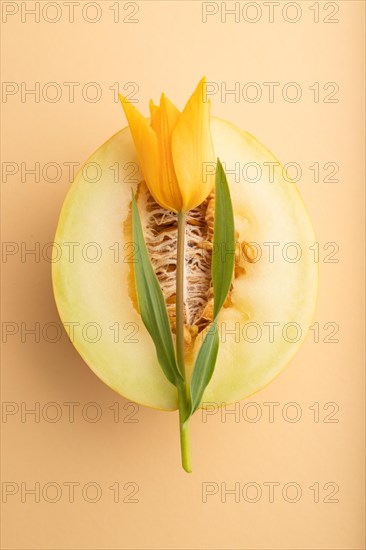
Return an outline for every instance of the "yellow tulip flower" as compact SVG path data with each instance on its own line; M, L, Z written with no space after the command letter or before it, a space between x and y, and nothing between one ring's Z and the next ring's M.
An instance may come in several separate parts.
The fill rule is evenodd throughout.
M159 107L150 100L150 122L124 97L120 96L121 101L132 135L143 175L150 191L155 200L164 208L177 212L187 212L202 203L210 193L214 183L214 174L206 174L205 163L215 163L215 157L210 130L210 101L204 101L204 89L205 79L203 77L181 113L173 103L162 94Z

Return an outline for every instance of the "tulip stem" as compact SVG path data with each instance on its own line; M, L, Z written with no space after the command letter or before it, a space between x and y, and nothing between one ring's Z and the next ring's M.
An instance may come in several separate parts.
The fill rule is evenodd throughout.
M179 211L178 216L178 233L177 254L176 277L176 350L178 366L181 373L185 380L185 368L184 345L184 285L185 241L185 214Z
M185 213L179 211L178 216L178 231L177 254L176 277L176 352L178 367L183 377L184 381L178 385L179 418L182 466L186 472L191 472L190 448L189 427L189 419L187 419L187 415L189 403L187 394L185 364L184 341L184 281L185 259Z
M185 383L178 386L179 416L180 438L182 468L188 473L192 472L191 464L190 447L189 417L187 419L187 411L188 403L186 391L186 387Z

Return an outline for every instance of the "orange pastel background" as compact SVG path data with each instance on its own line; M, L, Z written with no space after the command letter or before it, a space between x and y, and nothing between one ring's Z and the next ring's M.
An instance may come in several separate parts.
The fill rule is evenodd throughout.
M363 205L364 201L364 2L222 2L137 0L129 2L79 0L72 9L67 2L2 2L2 136L2 237L11 253L3 257L2 478L2 547L6 549L209 549L315 549L363 549L364 433ZM302 167L298 186L314 224L320 246L320 290L315 322L319 323L319 342L312 331L288 369L264 390L237 406L237 415L220 413L205 417L199 412L192 421L192 476L180 470L177 415L137 407L115 394L88 369L64 334L55 344L42 337L42 326L59 322L51 286L51 264L41 253L53 239L62 202L69 187L71 165L80 164L101 144L126 123L115 92L132 93L145 113L150 96L157 100L162 90L181 108L203 74L213 84L212 113L235 123L262 141L285 164L291 162ZM327 263L327 242L339 246L335 262ZM40 339L26 332L40 323ZM24 256L24 250L39 246L40 254ZM295 83L302 97L291 102ZM224 92L239 86L240 98ZM26 172L38 163L39 176ZM297 423L288 420L296 411L301 415ZM257 102L250 101L256 89L261 95ZM319 178L314 177L314 164L319 162ZM270 83L274 83L274 98L269 97ZM339 325L338 333L329 340L332 330ZM240 497L227 493L236 487ZM249 421L257 413L258 422Z

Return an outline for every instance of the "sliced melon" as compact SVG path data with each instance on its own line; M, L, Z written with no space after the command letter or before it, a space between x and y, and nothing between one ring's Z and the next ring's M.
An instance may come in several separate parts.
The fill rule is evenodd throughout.
M225 121L213 117L211 127L215 151L226 169L233 204L239 251L238 268L227 303L219 316L220 346L215 371L202 400L220 404L231 403L249 396L269 383L287 364L299 348L311 323L317 292L317 266L312 258L310 247L316 241L312 226L298 191L272 154L253 137ZM139 207L143 224L148 224L146 193L140 172L126 177L138 163L129 128L125 128L100 147L88 161L90 169L79 172L64 202L55 238L56 255L61 258L53 263L53 287L59 314L77 350L96 375L119 394L140 404L165 410L175 410L178 404L176 388L167 381L157 361L154 345L138 313L133 278L134 251L129 229L130 223L131 186L139 197ZM207 321L191 339L186 355L187 371L191 372L196 353L209 326ZM91 177L90 171L99 166L100 179ZM255 172L245 182L243 175L250 174L251 166ZM187 283L187 296L195 290ZM116 165L120 166L120 177L116 177Z

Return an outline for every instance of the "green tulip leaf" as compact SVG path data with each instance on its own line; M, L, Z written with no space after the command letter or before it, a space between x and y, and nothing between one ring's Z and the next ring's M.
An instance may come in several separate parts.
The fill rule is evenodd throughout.
M204 391L208 384L213 374L219 347L219 337L217 327L217 322L215 319L211 326L210 326L197 355L192 376L190 385L191 399L191 406L188 417L192 415L197 409L201 401Z
M212 262L212 277L214 296L214 318L216 318L226 299L231 285L235 259L235 230L233 209L231 199L230 192L225 172L219 159L217 161L215 187L215 205L214 236Z
M214 232L212 263L212 280L214 296L214 320L206 335L197 355L190 384L191 403L190 416L196 411L201 401L204 391L208 384L214 371L219 347L219 338L217 326L217 318L230 289L235 261L235 232L234 217L230 193L225 172L218 158L216 168L215 191L215 209Z
M134 267L135 278L140 315L155 345L158 361L167 379L176 386L183 380L182 376L177 365L172 335L164 297L159 283L152 266L145 242L140 218L135 198L132 193L132 215L133 237L137 250L136 255L136 260Z

